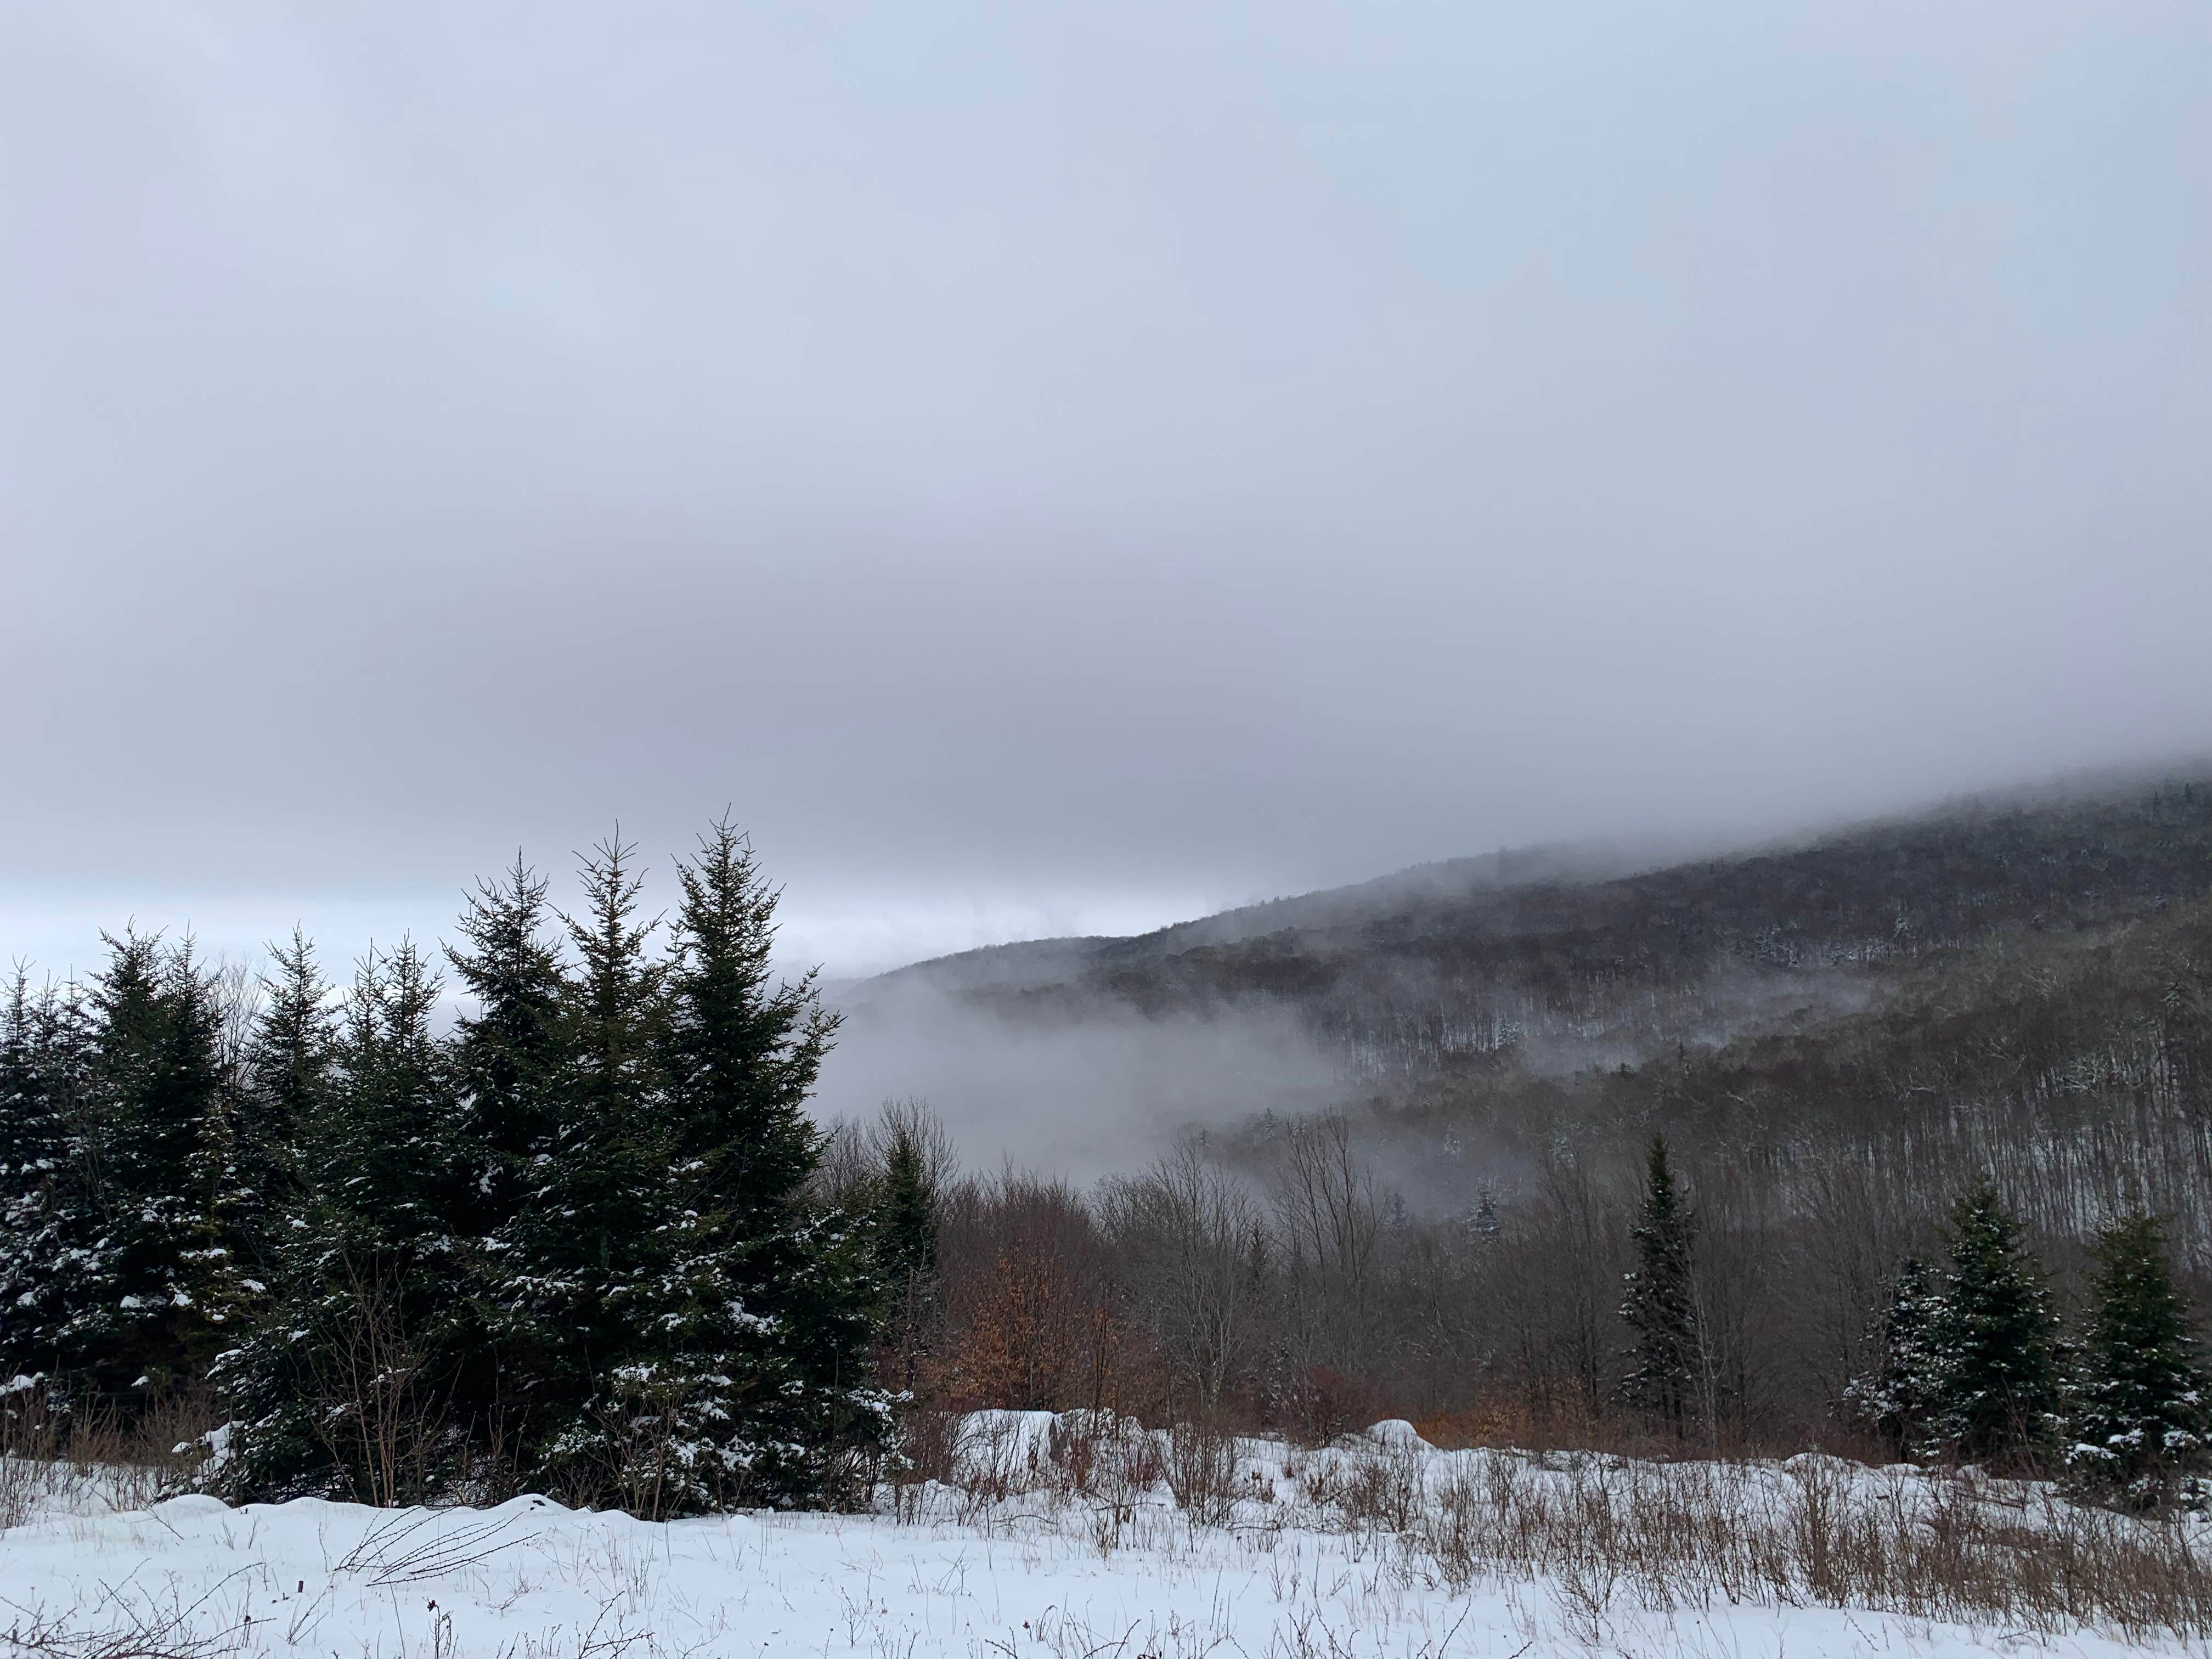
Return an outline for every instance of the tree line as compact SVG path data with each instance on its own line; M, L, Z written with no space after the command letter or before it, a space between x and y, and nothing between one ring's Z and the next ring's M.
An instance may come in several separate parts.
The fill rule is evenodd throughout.
M1397 1200L1349 1119L1331 1114L1274 1124L1266 1162L1195 1137L1150 1168L1090 1188L1015 1171L937 1182L937 1261L904 1337L903 1377L921 1400L948 1408L1099 1409L1316 1439L1400 1415L1442 1443L1596 1447L1668 1456L1787 1453L1817 1445L1877 1462L1903 1458L2050 1475L2100 1501L2151 1510L2197 1502L2212 1418L2189 1300L2156 1218L2119 1206L2083 1245L2070 1323L2053 1277L1994 1188L1975 1182L1837 1311L1858 1340L1826 1376L1762 1359L1736 1283L1748 1258L1765 1261L1778 1294L1806 1302L1832 1294L1804 1239L1743 1231L1740 1212L1700 1192L1661 1138L1647 1142L1632 1171L1556 1166L1528 1192L1484 1194L1459 1216L1415 1216ZM854 1180L881 1179L856 1158Z
M2212 1395L2160 1220L2137 1210L2112 1216L2096 1233L2088 1310L2077 1340L2064 1333L2045 1279L1993 1187L1983 1183L1960 1198L1952 1212L1943 1267L1914 1254L1900 1263L1876 1327L1872 1368L1847 1384L1841 1405L1900 1456L2061 1474L2094 1497L2148 1510L2202 1504L2197 1481L2208 1465ZM1618 1397L1683 1436L1716 1420L1719 1410L1695 1267L1697 1218L1676 1178L1663 1136L1651 1141L1621 1316L1634 1334Z
M200 1394L220 1422L220 1478L237 1497L333 1494L385 1504L533 1490L664 1516L744 1503L834 1501L866 1474L892 1425L872 1354L890 1300L884 1229L867 1193L823 1202L811 1190L824 1140L803 1109L836 1025L807 978L781 983L769 969L776 898L736 830L722 823L678 866L679 903L665 921L642 918L632 849L611 841L583 861L578 914L556 914L544 880L521 864L470 895L456 944L435 959L410 943L368 956L339 995L296 933L247 997L182 942L126 930L88 983L33 988L20 969L0 1017L0 1349L15 1406L58 1415L132 1414L155 1398Z
M1345 1112L1253 1119L1087 1190L1019 1171L961 1176L942 1127L917 1104L825 1134L804 1107L836 1026L813 989L771 975L775 895L726 823L681 863L672 914L644 919L630 849L610 842L585 860L574 916L521 863L471 895L451 949L374 951L337 990L295 936L251 985L176 942L125 930L86 984L35 987L19 971L0 1015L0 1354L13 1407L82 1418L190 1396L222 1423L220 1476L234 1496L342 1495L387 1504L535 1491L653 1514L855 1498L931 1414L976 1406L1102 1409L1319 1437L1403 1415L1440 1439L1692 1451L1832 1449L2042 1468L2113 1500L2156 1508L2187 1495L2207 1430L2185 1292L2200 1286L2212 1006L2202 967L2212 908L2163 896L2148 917L2061 938L2027 927L1881 969L1878 995L1721 1044L1562 1073L1504 1041L1448 1067L1400 1069ZM2142 834L2193 859L2199 825L2166 813ZM2179 1263L2147 1208L2180 1215Z

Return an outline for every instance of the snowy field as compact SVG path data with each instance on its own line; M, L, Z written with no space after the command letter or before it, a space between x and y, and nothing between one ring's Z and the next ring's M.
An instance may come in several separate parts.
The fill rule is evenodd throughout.
M199 1494L131 1508L113 1480L13 1470L0 1561L6 1651L89 1659L211 1659L233 1653L403 1659L568 1659L738 1655L1195 1659L1195 1656L1461 1656L1488 1659L1559 1652L1753 1659L2033 1650L2087 1655L2203 1650L2203 1571L2194 1535L2068 1510L2032 1489L1853 1469L1822 1458L1773 1465L1645 1465L1610 1459L1434 1451L1395 1424L1328 1451L1153 1434L1080 1419L994 1413L965 1420L943 1480L886 1490L875 1515L750 1514L656 1524L524 1498L489 1510L385 1510L311 1500L234 1509Z

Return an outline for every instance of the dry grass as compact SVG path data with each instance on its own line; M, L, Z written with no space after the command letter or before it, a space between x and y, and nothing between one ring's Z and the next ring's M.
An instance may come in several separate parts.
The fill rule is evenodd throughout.
M0 1413L0 1528L20 1525L65 1495L112 1509L138 1509L193 1489L198 1472L207 1458L205 1437L213 1420L205 1401L195 1395L164 1395L143 1403L127 1422L113 1410L85 1407L62 1417L53 1413L41 1393L27 1389L9 1395Z
M1442 1480L1431 1480L1411 1527L1400 1527L1451 1583L1547 1578L1577 1628L1591 1628L1620 1600L1648 1610L1752 1603L1849 1607L1953 1622L1991 1622L2045 1635L2093 1626L2140 1641L2160 1635L2212 1638L2212 1561L2185 1529L2071 1504L2047 1488L1950 1475L1878 1474L1832 1459L1805 1456L1784 1466L1717 1462L1662 1464L1584 1456L1553 1468L1509 1453L1452 1461ZM1377 1513L1374 1500L1357 1501L1380 1477L1352 1486L1353 1518ZM1383 1504L1387 1522L1404 1512Z
M1101 1550L1224 1526L1249 1534L1314 1528L1370 1538L1401 1582L1451 1587L1528 1584L1548 1595L1568 1631L1601 1644L1618 1616L1747 1605L1842 1607L2054 1637L2088 1627L2135 1641L2212 1638L2212 1558L2201 1525L2138 1519L2068 1503L2050 1486L1864 1467L1810 1454L1780 1464L1745 1460L1654 1462L1603 1454L1437 1450L1400 1426L1312 1450L1190 1426L1157 1431L1108 1412L1064 1413L917 1414L908 1421L903 1457L884 1486L885 1506L902 1521L952 1520L989 1529L1016 1517L1072 1517ZM55 1507L137 1508L190 1488L198 1459L198 1420L187 1401L149 1409L131 1426L90 1416L59 1424L17 1395L0 1465L0 1525ZM75 1657L67 1632L31 1619L0 1638L34 1654ZM128 1630L111 1620L106 1635L138 1641L86 1659L157 1659L157 1620Z
M930 1511L928 1492L949 1497L959 1519L988 1526L1010 1504L1027 1513L1082 1506L1109 1547L1141 1510L1175 1510L1190 1527L1322 1528L1387 1539L1407 1574L1455 1589L1522 1583L1545 1588L1571 1629L1598 1643L1617 1612L1705 1610L1731 1604L1850 1607L2050 1635L2094 1627L2137 1643L2172 1637L2212 1640L2212 1562L2203 1531L2072 1504L2047 1486L1867 1468L1813 1454L1780 1463L1738 1460L1657 1462L1589 1453L1440 1452L1407 1432L1360 1436L1314 1452L1188 1427L1150 1431L1105 1413L1068 1413L1040 1433L1036 1419L998 1413L966 1420L945 1483L908 1489L899 1513L917 1520Z

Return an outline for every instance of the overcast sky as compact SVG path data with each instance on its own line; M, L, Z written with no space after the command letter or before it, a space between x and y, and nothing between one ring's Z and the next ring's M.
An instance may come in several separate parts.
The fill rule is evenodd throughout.
M1176 3L172 4L21 0L0 11L0 647L12 690L0 731L0 952L74 957L129 914L242 943L307 918L334 950L446 924L465 878L526 852L556 866L618 819L657 862L727 804L787 884L790 942L839 973L1024 933L1135 927L1498 845L1638 830L1753 832L2077 767L2212 750L2212 7L2183 3Z

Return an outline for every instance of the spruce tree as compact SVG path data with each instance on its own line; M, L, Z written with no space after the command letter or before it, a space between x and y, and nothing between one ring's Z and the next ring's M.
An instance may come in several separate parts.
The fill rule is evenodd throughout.
M666 1071L684 1206L706 1223L687 1255L696 1273L717 1276L731 1296L713 1315L728 1358L718 1370L716 1458L752 1501L805 1502L842 1497L859 1461L879 1445L888 1423L889 1401L871 1382L868 1356L884 1293L866 1218L806 1198L823 1142L803 1109L838 1022L819 1006L811 972L792 982L770 982L777 894L758 872L751 850L726 820L703 836L696 856L678 866L682 896L669 980Z
M261 1003L245 1044L240 1083L228 1114L230 1133L228 1191L219 1193L211 1218L219 1223L227 1257L217 1258L216 1335L224 1352L246 1340L251 1322L261 1315L286 1244L279 1224L301 1208L299 1138L325 1110L336 1050L336 1014L310 942L296 927L287 945L270 947L270 969L260 977Z
M295 927L288 945L270 947L271 970L261 978L263 1000L246 1050L243 1103L240 1116L240 1161L261 1221L275 1212L298 1177L294 1152L301 1126L315 1120L323 1108L334 1058L337 1016L310 941ZM259 1225L248 1231L258 1243Z
M71 1139L67 1215L55 1234L64 1249L56 1283L56 1364L74 1390L121 1406L193 1378L210 1351L205 1291L210 1245L209 1137L224 1085L220 1017L213 985L186 943L164 951L158 937L127 933L107 939L111 957L88 998L91 1037L79 1118Z
M910 1300L933 1282L938 1267L939 1223L936 1183L925 1143L915 1122L895 1114L887 1114L882 1152L882 1170L876 1206L878 1219L878 1258L889 1287L900 1300Z
M270 1230L270 1312L214 1365L213 1376L234 1421L234 1454L227 1472L234 1492L264 1499L325 1494L386 1504L427 1498L449 1484L461 1457L453 1417L453 1376L468 1328L461 1316L470 1289L453 1219L481 1161L465 1137L431 1024L441 988L410 942L386 957L372 951L359 967L324 1086L308 1095L296 1133L299 1181Z
M702 837L697 858L678 865L682 898L678 919L668 1045L672 1097L680 1152L705 1164L702 1173L720 1206L735 1213L771 1215L784 1210L809 1179L821 1156L823 1139L803 1109L839 1021L820 1007L812 971L792 983L770 983L777 893L758 872L753 852L732 825L724 820Z
M1936 1400L1930 1424L1931 1449L1964 1461L2033 1467L2051 1443L2062 1408L2057 1324L2040 1273L2021 1241L2019 1224L2002 1206L1993 1188L1985 1184L1961 1199L1953 1214L1950 1275L1931 1332Z
M58 1154L59 1132L40 1073L36 1023L37 1004L30 991L27 969L18 963L0 1006L0 1181L7 1183L0 1207L12 1208L14 1193L34 1186Z
M456 1024L453 1070L462 1107L489 1159L478 1183L477 1231L489 1236L514 1218L532 1158L548 1146L556 1127L556 1098L567 1049L568 992L557 951L544 936L549 916L547 883L518 858L499 883L478 882L459 925L465 945L446 953L473 1008Z
M940 1141L934 1121L919 1102L888 1105L877 1135L879 1170L873 1185L876 1268L886 1297L885 1336L892 1351L893 1372L902 1390L910 1395L915 1388L929 1316L936 1292L939 1228Z
M1942 1296L1929 1263L1916 1254L1906 1258L1892 1285L1889 1297L1875 1332L1877 1357L1875 1370L1852 1382L1846 1391L1846 1404L1881 1435L1896 1455L1911 1457L1921 1450L1936 1399L1936 1328L1942 1316Z
M676 1206L671 1128L658 1038L663 969L645 951L653 925L636 922L641 881L629 869L630 848L612 840L584 862L585 913L568 923L579 967L562 981L564 1065L552 1082L548 1128L529 1164L518 1211L498 1239L490 1296L494 1331L512 1351L528 1395L537 1477L577 1500L605 1501L639 1460L654 1461L684 1407L666 1361L693 1321L690 1287L672 1261L683 1218ZM653 1484L651 1501L662 1502L662 1484Z
M457 1023L450 1049L458 1107L481 1164L464 1201L457 1229L468 1241L477 1295L459 1316L471 1322L473 1334L463 1344L455 1408L473 1437L499 1444L507 1458L529 1440L532 1407L553 1408L518 1347L518 1317L503 1287L519 1265L510 1249L526 1199L555 1151L568 1043L568 992L557 949L548 939L547 883L519 856L498 882L478 881L459 923L462 944L446 951L471 1006Z
M1703 1344L1693 1274L1694 1217L1676 1182L1663 1136L1654 1135L1647 1152L1645 1188L1633 1237L1638 1265L1626 1275L1626 1293L1620 1315L1638 1334L1619 1393L1623 1402L1649 1413L1679 1436L1698 1418L1704 1368Z
M2090 1322L2081 1349L2069 1422L2069 1473L2093 1496L2137 1510L2158 1510L2197 1499L2196 1482L2212 1459L2212 1399L2185 1301L2172 1273L2162 1223L2141 1212L2120 1216L2101 1230L2094 1247L2096 1264Z
M82 1091L88 1046L80 996L50 987L33 995L26 969L18 966L0 1012L0 1378L27 1376L52 1382L61 1361L57 1320L62 1308L63 1264L69 1250L82 1242L84 1221L71 1134L76 1096Z

